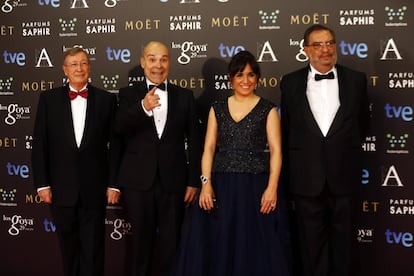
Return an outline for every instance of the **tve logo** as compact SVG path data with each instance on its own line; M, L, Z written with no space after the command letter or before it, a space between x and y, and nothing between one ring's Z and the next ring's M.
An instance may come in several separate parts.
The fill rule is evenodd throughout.
M244 46L240 45L232 46L226 46L222 43L221 42L218 48L220 53L220 55L222 58L231 57L235 55L239 52L245 50Z
M360 58L367 58L368 56L367 52L368 50L368 45L365 43L348 43L344 41L341 41L339 44L340 50L343 56L351 55L355 55L359 57Z
M399 245L400 244L408 248L413 246L413 234L409 232L393 232L389 229L387 229L385 233L386 238L386 242L389 244L395 244Z
M28 165L25 164L21 165L15 165L9 162L8 162L6 166L8 175L15 176L19 176L26 179L29 177L29 169Z
M116 61L120 60L124 63L130 63L131 59L130 60L131 54L131 53L129 49L113 49L110 47L108 47L106 51L107 55L107 59L110 61Z
M25 65L25 61L26 57L24 53L22 52L15 52L17 53L8 52L6 49L3 53L4 61L7 64L16 64L22 67L23 66Z
M48 232L54 232L56 231L56 227L51 220L50 222L46 217L43 222L44 228L45 231Z
M54 8L60 7L60 0L38 0L39 7L40 6L50 6Z
M400 118L404 121L412 121L413 119L413 108L410 106L393 106L388 103L387 103L384 108L385 108L386 116L388 118Z
M370 184L369 183L369 179L370 175L368 169L365 169L365 167L362 171L362 175L361 184L364 185Z

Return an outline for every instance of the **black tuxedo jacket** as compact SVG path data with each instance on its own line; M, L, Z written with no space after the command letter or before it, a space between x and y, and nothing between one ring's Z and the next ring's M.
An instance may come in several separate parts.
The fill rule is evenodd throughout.
M68 85L41 93L39 100L33 136L32 165L35 188L50 186L52 190L52 203L59 206L73 206L80 200L87 206L101 208L105 201L106 189L109 185L109 153L108 149L111 139L111 129L113 125L117 103L116 96L98 88L88 85L88 95L85 127L80 147L77 147L73 126L71 106L68 94Z
M157 171L164 191L171 193L182 193L187 186L199 186L201 151L202 147L201 140L200 126L196 115L195 102L192 91L169 83L167 87L168 95L168 104L166 124L161 138L158 137L153 117L149 117L144 111L141 105L141 101L148 91L145 82L140 82L131 86L119 89L119 106L116 117L115 130L122 138L124 147L118 177L118 186L132 188L144 191L152 187Z
M284 160L283 165L283 178L292 194L308 196L317 196L321 191L326 183L331 192L338 195L351 193L361 180L362 169L361 164L361 139L365 134L368 126L369 112L366 77L364 73L358 72L336 64L338 77L340 106L326 137L324 137L312 113L306 96L307 80L311 68L307 67L283 76L280 86L282 91L281 104L282 139Z

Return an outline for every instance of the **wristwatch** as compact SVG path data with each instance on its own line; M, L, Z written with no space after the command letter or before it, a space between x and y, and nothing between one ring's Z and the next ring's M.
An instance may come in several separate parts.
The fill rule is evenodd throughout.
M209 180L210 179L205 176L206 175L201 175L200 178L200 179L202 183L202 184L206 184Z

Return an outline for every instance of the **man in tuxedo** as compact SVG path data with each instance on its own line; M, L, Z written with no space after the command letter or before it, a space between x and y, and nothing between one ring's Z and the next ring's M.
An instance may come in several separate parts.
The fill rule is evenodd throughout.
M310 62L309 66L283 76L280 86L282 91L281 102L281 114L283 150L284 161L283 166L283 178L293 198L295 208L294 212L298 239L294 238L299 246L302 269L300 275L313 276L351 276L351 258L353 203L354 192L361 180L362 167L361 158L361 143L369 118L366 78L364 73L358 72L337 64L335 32L323 25L313 25L306 30L304 36L304 50Z
M104 276L104 241L105 226L104 222L106 203L117 203L119 198L119 189L110 185L109 174L109 151L108 146L111 141L111 130L113 125L117 103L116 96L89 84L90 66L88 55L82 48L71 48L64 52L63 71L69 81L66 85L46 91L40 95L34 129L34 136L32 154L32 164L34 184L42 201L50 205L50 209L59 239L65 276Z
M179 87L168 82L167 77L169 73L170 57L168 48L162 43L155 41L151 41L144 48L140 61L146 80L119 90L119 107L116 118L115 130L122 138L124 148L118 176L118 183L121 187L127 215L133 226L133 248L132 275L150 276L154 262L159 270L161 276L167 276L171 272L177 250L185 207L194 200L200 183L201 141L199 123L196 116L195 100L192 91ZM154 260L154 243L157 233L159 238L159 249L158 258Z

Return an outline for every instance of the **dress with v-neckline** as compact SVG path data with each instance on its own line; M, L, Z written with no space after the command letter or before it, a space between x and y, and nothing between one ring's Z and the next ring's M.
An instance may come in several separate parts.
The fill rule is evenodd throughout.
M239 120L235 120L230 111L229 103L230 97L227 100L227 110L228 114L235 124L242 122L240 121L242 121L253 112L255 108L259 105L260 101L262 101L262 99L260 96L259 98L255 105Z
M213 213L208 213L195 204L189 210L189 221L184 227L182 242L179 250L175 276L222 276L235 275L239 276L268 275L289 276L289 253L290 247L289 240L287 203L282 194L278 194L277 207L275 211L265 215L260 212L262 195L268 185L270 161L267 146L266 125L268 114L275 105L268 100L260 98L257 104L242 120L237 123L231 118L226 100L217 101L212 104L217 123L217 144L210 181L214 191L217 207Z

